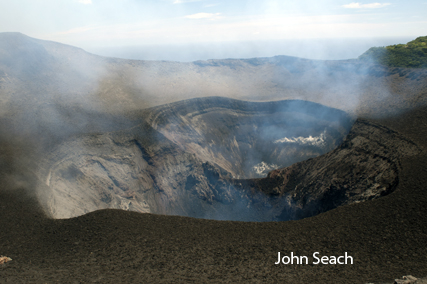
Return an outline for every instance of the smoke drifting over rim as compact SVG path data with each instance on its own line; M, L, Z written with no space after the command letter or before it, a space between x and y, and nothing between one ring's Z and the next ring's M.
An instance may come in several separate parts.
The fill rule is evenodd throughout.
M277 56L269 58L209 60L184 63L161 61L144 61L109 58L89 54L80 49L52 42L42 41L15 33L2 33L0 37L0 92L2 101L0 106L1 132L1 168L4 176L11 177L19 187L24 186L33 192L36 179L41 183L41 196L49 196L49 185L45 185L47 170L42 168L48 156L64 142L75 137L119 132L132 129L146 123L141 117L141 110L182 100L200 97L218 96L250 101L275 101L287 99L299 99L318 103L343 110L354 116L360 115L373 116L389 115L425 103L426 96L419 96L406 100L412 94L419 94L425 87L426 70L391 69L355 60L333 61L318 61L285 56ZM259 133L275 142L285 137L275 137L276 129L263 125ZM285 138L297 141L301 137L319 136L325 129L321 129L318 133L287 133ZM156 134L152 141L167 139L161 134ZM410 105L399 104L402 100L414 102ZM79 147L84 149L86 145L82 143Z
M90 46L84 48L89 52L108 57L112 57L137 60L148 60L190 62L202 60L233 58L237 58L241 59L246 58L269 57L280 55L284 55L317 60L344 60L356 58L371 47L376 46L384 46L401 43L406 43L414 38L409 37L405 38L353 38L335 39L331 38L319 39L300 39L278 40L250 41L233 41L221 42L166 45L112 46L104 46L100 47Z

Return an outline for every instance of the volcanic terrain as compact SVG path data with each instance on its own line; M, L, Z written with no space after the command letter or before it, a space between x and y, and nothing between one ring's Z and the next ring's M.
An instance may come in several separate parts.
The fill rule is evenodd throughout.
M426 203L427 73L425 69L391 68L352 60L338 61L317 61L281 56L270 58L214 60L187 63L127 60L99 57L70 46L35 39L14 33L2 33L0 37L0 179L0 254L13 259L0 265L0 283L155 283L188 282L346 283L389 282L408 273L418 277L427 276L427 228ZM352 255L354 264L312 264L314 251L328 256ZM278 252L310 257L311 265L276 265Z

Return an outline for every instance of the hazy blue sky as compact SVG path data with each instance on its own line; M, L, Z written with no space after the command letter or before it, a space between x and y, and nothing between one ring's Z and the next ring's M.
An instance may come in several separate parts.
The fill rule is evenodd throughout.
M312 0L289 1L283 0L12 0L0 0L0 32L17 31L38 38L57 41L89 49L105 47L154 45L173 45L251 41L292 40L319 38L330 38L341 39L345 38L414 37L427 34L427 1L415 0L388 0L384 2L333 0L320 1Z

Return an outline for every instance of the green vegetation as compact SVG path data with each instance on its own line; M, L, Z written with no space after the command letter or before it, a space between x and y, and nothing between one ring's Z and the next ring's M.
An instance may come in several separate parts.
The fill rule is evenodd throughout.
M392 67L400 67L423 68L427 68L427 36L423 36L416 39L405 44L401 44L393 45L385 47L373 47L368 50L359 57L360 60L377 62L377 63Z

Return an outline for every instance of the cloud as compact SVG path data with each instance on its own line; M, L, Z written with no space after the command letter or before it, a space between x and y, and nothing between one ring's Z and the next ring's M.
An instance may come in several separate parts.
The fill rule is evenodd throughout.
M219 3L214 3L216 4L208 4L203 7L208 8L214 7L219 5Z
M203 0L176 0L172 3L175 4L180 4L194 2L199 2Z
M91 4L92 4L92 0L79 0L79 3L86 4L84 5Z
M327 15L300 15L294 16L284 15L236 16L220 14L196 14L188 13L187 19L183 16L160 19L146 19L129 23L121 23L86 25L70 29L62 29L61 33L40 34L40 37L86 48L91 46L138 45L163 45L180 44L187 43L245 41L256 41L294 39L325 38L355 38L396 37L410 30L412 35L422 34L427 20L406 18L391 20L388 16L382 22L380 14L373 17L371 13L354 13Z
M392 4L388 3L377 3L361 4L357 2L352 2L352 3L341 6L345 8L356 9L370 9L381 8Z
M68 30L55 33L51 34L51 35L55 37L56 36L63 36L75 34L81 34L85 33L89 31L92 31L97 29L97 27L93 26L84 26L86 27L81 27L73 28Z
M194 14L185 16L185 18L192 19L218 19L220 17L220 13L198 13Z

